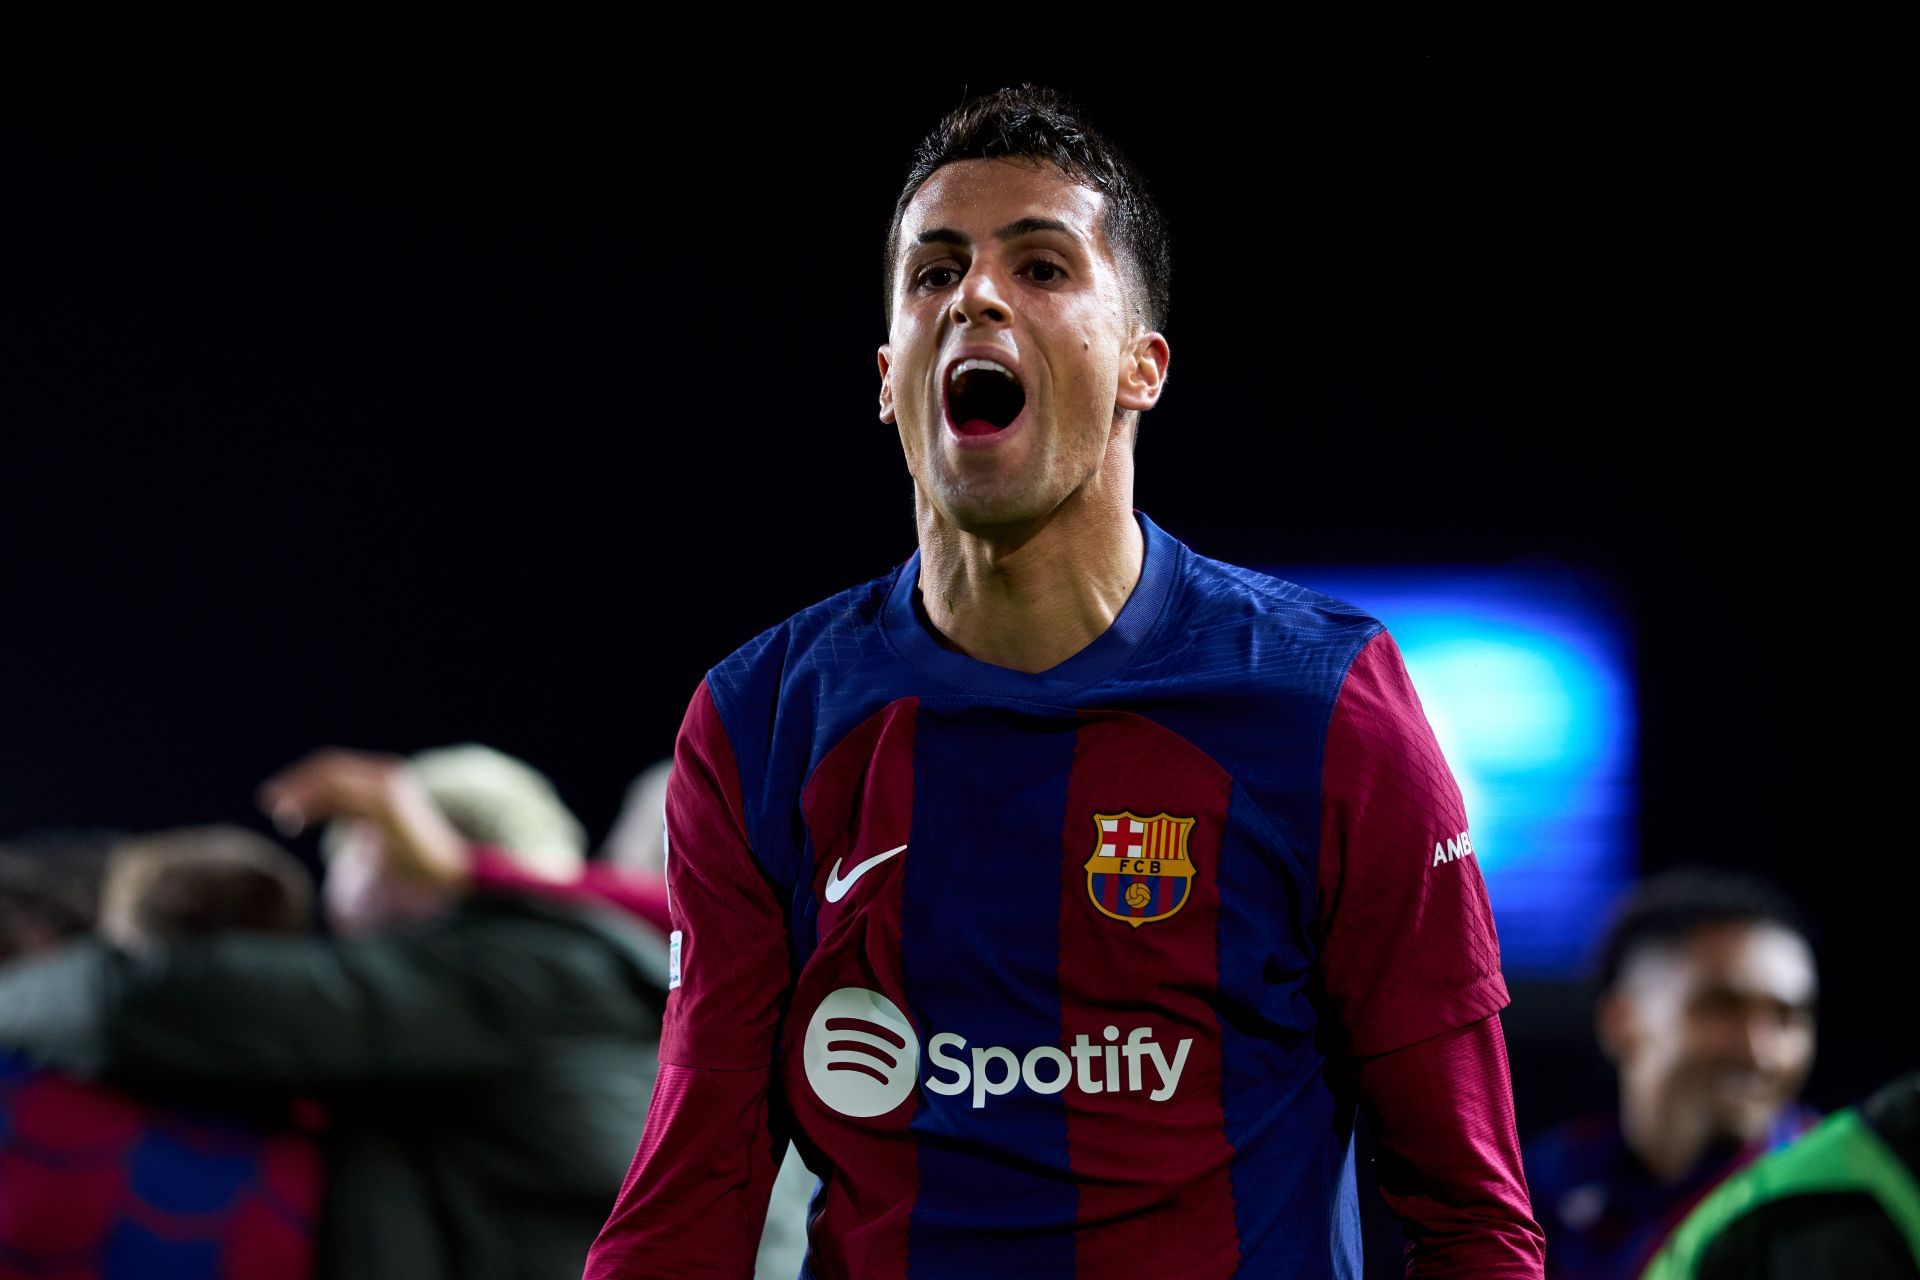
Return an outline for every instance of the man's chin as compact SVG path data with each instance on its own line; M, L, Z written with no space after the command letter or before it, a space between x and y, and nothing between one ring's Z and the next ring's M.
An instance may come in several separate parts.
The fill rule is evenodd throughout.
M1044 521L1059 506L1018 477L1012 477L1001 483L978 482L947 485L933 500L945 522L964 533L984 537L1004 536L1031 529Z
M1785 1100L1774 1098L1764 1101L1747 1099L1723 1101L1717 1108L1718 1129L1729 1140L1743 1145L1765 1140L1775 1120L1788 1104Z

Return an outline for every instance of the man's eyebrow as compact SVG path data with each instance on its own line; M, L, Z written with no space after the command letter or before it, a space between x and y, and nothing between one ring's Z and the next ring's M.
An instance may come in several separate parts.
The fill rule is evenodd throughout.
M1057 232L1075 239L1080 238L1070 226L1056 219L1032 216L1017 219L997 229L994 233L996 240L1005 241L1021 236L1041 232ZM922 231L916 238L916 243L923 245L936 243L963 245L971 243L969 236L953 228L941 227Z
M995 238L1002 241L1040 232L1057 232L1075 239L1079 238L1076 232L1066 224L1056 219L1029 216L1017 219L996 230Z

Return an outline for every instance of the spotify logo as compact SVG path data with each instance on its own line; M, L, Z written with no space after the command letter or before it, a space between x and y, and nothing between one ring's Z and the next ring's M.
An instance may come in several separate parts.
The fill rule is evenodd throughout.
M807 1079L821 1101L838 1113L852 1117L872 1117L890 1112L912 1093L919 1067L919 1046L910 1023L897 1006L881 993L858 986L836 989L821 1002L808 1025L803 1048L803 1061Z
M1175 1095L1195 1041L1191 1036L1165 1041L1151 1024L1124 1030L1118 1023L1102 1026L1097 1034L1064 1029L1059 1042L1018 1049L1002 1045L969 1043L965 1036L947 1031L931 1035L927 1044L929 1106L940 1107L944 1098L966 1098L974 1110L1022 1085L1036 1095L1055 1095L1071 1089L1087 1094L1143 1094L1148 1103L1163 1103ZM869 989L849 986L834 991L819 1004L807 1027L802 1054L807 1080L823 1103L843 1116L865 1118L888 1114L911 1095L917 1079L922 1049L907 1018L885 995Z

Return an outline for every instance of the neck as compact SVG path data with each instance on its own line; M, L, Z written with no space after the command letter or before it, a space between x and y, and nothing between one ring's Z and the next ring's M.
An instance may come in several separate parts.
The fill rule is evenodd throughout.
M1101 470L1046 516L1020 524L968 530L953 523L922 492L917 495L921 600L932 626L957 650L977 660L1028 673L1046 671L1080 652L1109 628L1139 581L1144 561L1145 541L1132 509L1132 458L1125 432L1118 432Z

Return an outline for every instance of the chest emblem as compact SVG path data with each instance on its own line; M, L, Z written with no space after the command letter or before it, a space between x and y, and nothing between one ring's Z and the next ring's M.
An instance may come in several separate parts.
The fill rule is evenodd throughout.
M1102 914L1136 927L1165 919L1177 913L1188 900L1196 870L1188 855L1188 840L1196 819L1162 813L1149 818L1129 812L1093 815L1097 841L1085 866L1089 899Z

